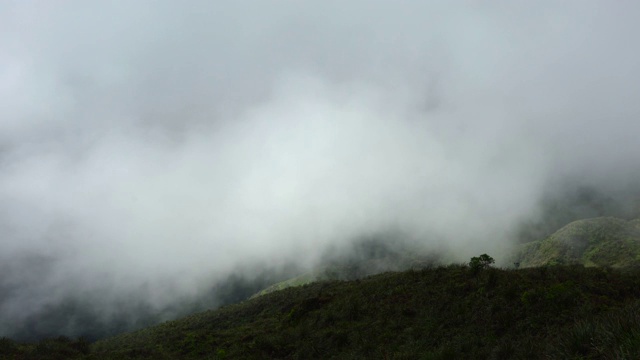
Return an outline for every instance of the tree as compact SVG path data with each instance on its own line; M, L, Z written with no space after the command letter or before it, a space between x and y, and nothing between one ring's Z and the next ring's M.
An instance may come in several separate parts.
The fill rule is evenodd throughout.
M473 257L470 259L469 266L473 272L477 272L481 270L485 269L491 266L491 264L495 263L495 260L490 256L486 254L483 254L478 257Z

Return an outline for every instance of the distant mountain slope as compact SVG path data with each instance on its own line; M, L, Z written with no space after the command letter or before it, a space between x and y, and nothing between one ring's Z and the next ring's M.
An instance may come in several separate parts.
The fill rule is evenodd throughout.
M255 294L250 298L252 298L264 295L291 287L300 286L308 284L313 282L322 280L321 275L313 272L309 272L301 275L272 285L262 290Z
M412 256L406 255L402 257L397 256L355 261L348 261L328 266L319 270L308 272L293 278L280 282L274 284L260 291L252 296L252 298L290 287L300 286L319 281L344 280L354 280L381 273L391 271L401 271L411 269L419 269L439 264L433 256Z
M587 266L606 266L619 267L640 265L640 219L629 221L611 217L602 217L575 221L565 226L550 236L542 240L524 244L515 259L524 267L575 263Z
M619 267L640 265L640 219L629 221L612 217L601 217L573 221L545 239L524 244L516 253L514 262L519 262L521 267L529 267L564 264L581 264L587 266L604 266ZM383 256L373 259L348 259L320 270L305 273L296 277L272 285L257 293L253 297L295 286L305 285L315 281L338 280L353 280L387 271L400 271L441 264L443 262L432 255L420 257L409 253L393 253L392 256Z

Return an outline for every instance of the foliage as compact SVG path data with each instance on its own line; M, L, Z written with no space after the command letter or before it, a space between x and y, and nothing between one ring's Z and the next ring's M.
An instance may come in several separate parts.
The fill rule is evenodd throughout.
M63 337L24 344L0 338L0 359L265 359L383 358L396 359L506 359L549 358L553 359L640 358L640 269L624 269L590 268L582 266L562 266L504 270L489 267L490 261L484 257L486 268L474 274L470 266L454 265L378 275L359 280L320 282L274 292L245 302L198 314L132 333L127 333L89 345L88 341Z
M602 217L576 221L572 222L546 238L542 240L523 244L514 261L520 262L523 267L570 264L582 264L586 266L602 266L623 267L636 266L640 265L640 220L629 221L611 217Z
M485 269L491 266L495 261L492 257L486 254L483 254L478 257L473 257L470 259L469 266L471 268L472 272L476 273L481 270Z
M572 223L545 241L526 245L525 266L537 262L557 265L506 270L491 267L495 260L486 254L471 258L469 265L428 266L403 272L386 273L351 281L329 280L305 284L309 279L300 277L281 286L302 285L257 296L244 302L197 314L131 333L126 333L91 344L83 339L74 340L63 337L25 344L4 338L0 339L0 358L5 359L273 359L375 358L398 359L516 359L547 358L551 359L640 358L640 268L632 260L640 261L636 250L636 232L640 232L640 221L627 222L604 218ZM332 267L349 279L352 273L361 276L361 269L341 266ZM614 264L618 267L584 267L586 266Z
M55 338L42 340L36 343L19 343L9 339L5 338L0 339L0 358L5 359L27 359L50 360L84 359L90 356L90 343L83 338L72 339L62 336Z
M484 270L474 274L469 266L456 265L377 275L360 280L319 282L275 292L240 303L98 342L93 345L89 359L149 358L168 359L176 358L245 359L315 359L332 358L349 359L372 358L406 359L421 358L431 359L578 358L599 358L608 350L611 358L636 358L640 351L637 323L640 306L640 271L632 269L620 270L564 266L507 270L492 268L486 256Z

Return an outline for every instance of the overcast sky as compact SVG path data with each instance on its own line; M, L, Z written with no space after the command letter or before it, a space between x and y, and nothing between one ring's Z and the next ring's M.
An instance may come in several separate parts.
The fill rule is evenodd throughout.
M427 248L448 245L463 259L481 252L498 252L512 241L517 222L535 215L540 197L553 186L589 185L621 193L637 184L640 172L640 45L640 5L633 1L292 1L0 1L0 256L5 284L15 289L0 304L0 336L19 315L38 310L68 292L91 293L109 299L133 292L145 283L158 306L170 301L173 293L192 293L248 262L280 264L290 261L313 265L327 246L343 244L360 235L400 227ZM45 271L31 274L33 259L50 259Z

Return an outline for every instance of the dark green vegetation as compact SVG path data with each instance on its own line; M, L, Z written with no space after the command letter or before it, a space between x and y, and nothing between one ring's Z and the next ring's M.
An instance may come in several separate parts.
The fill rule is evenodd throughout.
M115 359L129 358L146 359L204 358L211 359L255 359L276 358L293 359L328 358L351 359L374 358L405 359L488 359L587 358L640 359L640 272L574 265L508 270L485 268L475 272L465 264L394 273L386 273L354 281L320 282L274 292L239 304L201 313L139 331L120 335L91 345L89 354L84 354L85 348L58 358ZM34 355L43 345L18 346L9 340L4 340L0 345L1 358L41 358ZM51 354L61 354L64 349L54 342ZM71 348L74 342L65 339Z
M42 340L37 343L29 344L22 344L6 338L0 338L0 359L28 359L49 360L86 358L90 353L90 343L83 338L75 340L63 336L53 339L48 339Z
M495 260L490 256L486 254L483 254L478 257L473 257L470 259L469 266L470 268L473 273L477 273L488 268L493 264L495 263Z
M295 359L326 358L349 359L372 358L405 359L640 359L640 220L629 221L611 217L574 221L542 240L524 244L515 260L520 263L520 269L494 269L492 257L485 254L471 258L468 265L435 266L437 258L422 258L369 239L361 245L366 251L354 251L359 257L334 260L323 269L271 286L245 302L201 313L134 332L126 333L91 344L82 338L77 340L61 337L25 344L0 338L0 359L263 359L272 358ZM233 287L215 289L238 301L257 291L256 287L266 279L251 283L235 280ZM383 269L410 270L367 276Z
M534 266L565 264L582 264L586 266L608 266L617 267L640 266L640 219L629 221L611 217L601 217L575 221L565 226L545 239L524 244L517 258L521 265L529 267Z

